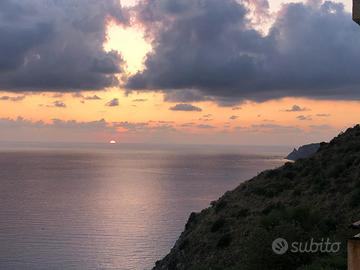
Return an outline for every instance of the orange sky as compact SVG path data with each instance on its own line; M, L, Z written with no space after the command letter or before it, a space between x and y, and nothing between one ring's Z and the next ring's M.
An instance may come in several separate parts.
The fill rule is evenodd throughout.
M249 102L231 107L222 107L212 102L191 103L203 110L199 112L185 112L168 110L176 104L164 102L162 93L132 93L128 95L121 89L106 89L102 91L81 93L84 97L96 95L102 99L88 100L68 94L45 93L27 94L23 100L0 100L0 118L15 119L20 116L32 122L41 121L51 123L52 119L73 120L80 122L88 122L103 119L111 126L113 122L147 123L147 129L133 132L120 127L117 134L111 134L105 133L98 137L95 136L87 140L106 141L113 139L125 142L156 142L197 143L263 144L299 144L309 142L313 140L327 140L343 129L357 123L360 112L360 103L353 101L321 101L298 98L288 98L260 103ZM126 72L132 74L142 69L144 59L147 53L151 51L151 47L143 38L142 30L137 26L130 27L125 29L112 23L108 28L108 41L104 46L105 50L115 50L120 51L128 65ZM120 106L109 107L104 105L116 97ZM276 10L282 2L290 1L271 1L272 9ZM18 97L23 95L19 94L1 92L0 96ZM293 112L287 111L295 105L301 107L303 111ZM62 103L67 107L57 107L53 105L57 101ZM2 138L0 133L0 140L11 140L11 138ZM344 2L350 8L350 0ZM135 1L127 0L128 5ZM166 126L165 132L160 131Z

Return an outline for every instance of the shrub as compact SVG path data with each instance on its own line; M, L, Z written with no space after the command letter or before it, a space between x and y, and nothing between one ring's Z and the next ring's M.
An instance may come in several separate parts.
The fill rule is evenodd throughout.
M191 216L189 217L188 221L185 226L185 230L188 230L192 225L197 223L197 214L193 212L189 215Z
M346 167L345 166L343 163L339 163L337 164L331 169L330 170L328 176L331 177L337 178L338 177L342 174Z
M180 243L179 248L180 250L184 250L189 244L190 243L189 239L186 239Z
M360 191L358 190L357 190L351 195L350 202L350 206L353 208L357 207L360 203Z
M220 218L216 220L213 224L211 228L211 232L213 232L213 233L218 231L219 230L226 224L226 220L224 218Z
M219 201L215 204L215 211L218 212L224 208L225 206L226 208L227 202L223 200L221 200Z
M295 189L292 194L295 196L300 196L302 192L301 189L297 188L299 189Z
M237 213L237 217L247 217L249 215L250 211L250 210L246 208L244 208L240 209Z
M231 235L231 234L228 233L228 234L223 235L219 240L217 244L217 247L220 248L224 248L228 247L231 243L233 239Z
M278 176L280 172L279 171L278 169L274 169L272 170L268 170L266 173L266 177L271 178Z

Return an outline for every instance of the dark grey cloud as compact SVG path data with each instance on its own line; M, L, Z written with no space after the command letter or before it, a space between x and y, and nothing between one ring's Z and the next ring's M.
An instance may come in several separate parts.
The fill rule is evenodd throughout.
M63 101L57 100L55 101L50 104L39 104L40 107L57 108L67 108L67 106Z
M296 117L298 120L303 121L311 121L312 119L312 117L310 116L300 115Z
M148 129L149 125L147 122L139 123L129 122L125 121L127 122L115 122L114 121L113 126L117 128L122 128L127 130L130 131L134 132L143 131L147 129Z
M127 122L116 122L112 123L113 127L117 128L121 128L133 134L146 134L168 132L175 132L178 130L173 126L173 122L169 121L159 121L137 122L129 122L125 121Z
M54 101L53 104L54 107L62 108L66 108L67 107L65 103L61 101Z
M200 119L199 117L199 121L203 121L208 122L213 120L213 115L211 114L205 114L207 115L203 115Z
M27 97L23 95L21 96L0 96L0 101L7 101L18 102L23 100Z
M190 90L186 89L184 90L172 90L165 93L164 100L168 102L192 102L209 101L214 100L211 98L203 95L203 93L197 90Z
M196 106L189 104L178 104L172 107L170 107L170 110L175 111L192 111L201 112L202 110L202 109Z
M144 2L137 7L139 18L147 28L148 33L154 37L154 51L148 55L145 65L145 70L130 77L126 86L130 89L165 91L167 101L178 100L187 101L211 98L221 103L249 100L261 101L290 96L329 99L359 99L360 79L356 67L360 66L360 28L350 20L351 16L344 9L343 5L329 1L317 5L311 0L308 4L294 3L284 5L268 34L264 36L252 28L247 18L249 12L241 1L229 0L153 0ZM267 8L267 1L261 1L258 8L263 13ZM188 93L189 89L201 95L194 97Z
M119 99L117 98L115 98L111 100L105 104L105 106L112 107L120 106L119 105Z
M119 2L115 0L79 0L75 1L39 0L28 1L18 0L1 0L0 8L0 90L5 90L18 92L25 91L58 91L58 92L99 89L116 85L118 81L115 75L121 73L122 57L115 51L105 52L103 48L103 44L106 38L106 22L111 18L121 23L126 21Z
M69 120L67 121L59 119L53 119L51 125L57 128L72 129L93 130L98 131L105 130L109 130L115 133L115 129L112 127L103 119L95 121L84 122L80 122L75 120Z
M102 98L97 95L94 95L90 96L85 96L84 99L87 100L102 100L100 99Z
M294 105L289 109L284 110L287 112L301 112L309 110L307 108L303 108L297 105Z
M215 127L215 126L204 124L200 124L196 126L197 128L204 129L214 129Z

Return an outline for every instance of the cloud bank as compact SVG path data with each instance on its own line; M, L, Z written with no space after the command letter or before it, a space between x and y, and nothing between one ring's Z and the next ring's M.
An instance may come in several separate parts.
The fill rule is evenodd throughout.
M106 24L108 20L115 20L120 23L126 23L126 17L122 11L119 1L113 0L79 0L75 1L39 0L28 1L20 0L1 0L0 5L0 90L4 90L16 92L27 91L62 91L95 90L117 85L118 81L115 75L121 73L123 61L120 55L115 51L105 52L103 48L103 44L106 38Z
M329 1L309 1L305 3L285 4L277 15L266 36L254 27L254 23L266 20L271 16L267 0L148 0L132 8L137 20L145 27L147 36L152 38L153 51L146 56L145 69L128 78L125 87L130 90L151 91L161 91L165 93L165 101L180 103L196 102L206 100L229 106L246 100L263 101L285 97L306 97L318 99L358 99L360 82L356 67L360 66L360 28L351 21L351 15L345 11L343 5ZM122 73L125 64L120 54L114 51L105 52L103 46L106 39L106 26L110 19L126 25L130 19L118 0L79 0L75 1L39 0L28 1L18 0L1 0L0 8L0 89L14 92L43 91L66 92L79 92L83 90L101 90L108 87L119 86L117 75Z
M213 99L219 102L252 100L261 101L285 97L307 97L319 99L359 99L360 77L357 73L357 68L360 64L360 28L351 21L351 15L345 11L343 5L329 1L310 1L306 4L302 3L293 3L284 5L272 25L268 34L264 35L254 29L248 18L250 11L246 8L249 1L219 0L152 0L144 2L137 7L138 19L147 27L148 35L154 38L153 45L154 51L148 55L144 70L130 77L126 86L128 89L165 91L167 100L187 102L199 100L199 91L203 100ZM268 11L268 1L258 1L255 13L262 16Z

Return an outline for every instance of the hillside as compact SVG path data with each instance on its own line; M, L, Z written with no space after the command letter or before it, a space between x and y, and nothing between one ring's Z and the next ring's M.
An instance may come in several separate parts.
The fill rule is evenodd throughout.
M199 213L192 213L185 227L184 231L169 254L162 260L156 263L154 270L166 269L173 270L203 270L220 269L233 270L237 269L246 270L290 270L294 269L309 270L317 270L346 269L346 240L357 232L350 229L349 224L360 219L360 126L358 125L335 138L329 143L321 143L320 150L308 159L301 159L293 163L289 162L277 169L265 171L226 194L208 208ZM333 241L342 241L341 251L335 254L323 253L294 253L288 252L283 255L275 255L271 247L273 240L280 237L290 241L308 241L312 238L316 239L329 238Z

